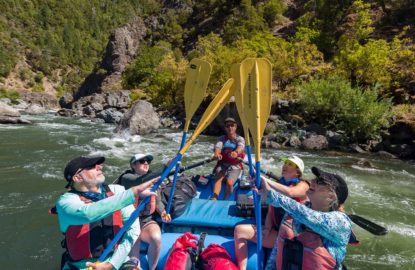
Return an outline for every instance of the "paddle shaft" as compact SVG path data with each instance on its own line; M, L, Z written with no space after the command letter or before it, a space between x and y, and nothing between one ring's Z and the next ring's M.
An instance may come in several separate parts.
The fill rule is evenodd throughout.
M167 208L166 209L166 213L169 214L170 212L172 201L177 180L177 176L179 172L180 166L179 162L178 164L177 162L176 166L173 179L172 187L170 192L170 196L168 202ZM188 132L184 131L182 137L180 148L179 150L181 150L183 147L186 141L187 133ZM164 230L164 227L163 228Z
M360 216L352 214L348 214L349 218L357 225L362 228L375 235L386 235L388 232L389 231L385 228L379 225Z

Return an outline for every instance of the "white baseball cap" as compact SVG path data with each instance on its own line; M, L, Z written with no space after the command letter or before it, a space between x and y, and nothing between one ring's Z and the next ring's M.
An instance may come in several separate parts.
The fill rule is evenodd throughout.
M299 169L302 175L304 172L304 163L301 158L300 158L296 156L291 156L293 157L287 157L289 158L285 157L281 158L282 161L288 161L288 160L294 163Z
M151 154L147 154L139 153L140 154L135 154L135 155L131 157L130 162L130 166L131 166L136 162L143 159L147 159L147 160L151 161L153 160L153 156Z

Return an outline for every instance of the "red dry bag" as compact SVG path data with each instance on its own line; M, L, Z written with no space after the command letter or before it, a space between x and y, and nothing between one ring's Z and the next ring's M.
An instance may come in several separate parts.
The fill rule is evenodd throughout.
M219 245L211 243L200 255L200 258L202 262L204 270L238 270L237 266L234 263L225 248Z

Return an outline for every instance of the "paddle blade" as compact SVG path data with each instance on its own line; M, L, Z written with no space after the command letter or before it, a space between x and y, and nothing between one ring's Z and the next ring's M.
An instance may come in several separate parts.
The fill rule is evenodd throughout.
M241 86L240 65L241 64L233 64L231 68L231 75L234 80L233 88L236 106L243 127L245 138L245 143L246 145L250 145L249 136L249 132L246 118L243 105L243 94Z
M387 229L379 225L360 216L352 214L349 215L349 217L354 223L362 228L375 235L384 235L388 233Z
M247 58L240 64L240 81L242 92L243 109L249 129L254 140L257 162L259 159L260 145L263 133L264 132L271 108L271 99L272 69L271 64L267 59L259 58Z
M209 80L212 68L210 63L206 61L196 58L191 60L189 67L187 70L185 87L184 96L185 107L186 113L186 121L184 131L187 132L192 117L197 109L204 98L206 90Z
M205 111L198 125L195 129L192 135L184 146L179 153L184 154L187 150L190 145L197 136L212 122L226 104L230 98L233 94L233 90L232 86L234 81L235 80L231 78L224 84L222 88L211 102Z

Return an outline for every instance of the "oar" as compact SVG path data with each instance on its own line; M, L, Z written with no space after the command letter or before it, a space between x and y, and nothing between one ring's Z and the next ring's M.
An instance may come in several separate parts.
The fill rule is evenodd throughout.
M215 159L210 158L187 166L181 167L180 166L179 173L181 173L188 170L204 165L213 161ZM171 175L172 175L172 173L168 174Z
M248 128L253 138L255 149L256 171L260 171L260 150L262 137L271 109L271 100L272 68L270 63L267 59L259 58L247 58L240 64L240 80L243 98L243 108ZM262 246L262 234L261 215L260 196L254 192L255 213L257 230L257 245L258 269L262 269L262 258L261 254ZM260 187L260 176L259 172L256 176L256 184L259 189Z
M379 225L360 216L353 214L348 214L349 218L357 225L371 233L375 235L386 235L388 232L389 231L385 228Z
M190 122L195 112L204 98L210 75L211 71L211 65L209 62L195 58L191 60L190 65L187 71L186 78L185 88L184 93L184 100L185 104L186 118L179 151L181 149L182 149L186 141L187 133L189 128ZM172 200L174 196L174 193L177 180L177 176L180 168L180 164L178 163L175 169L171 191L166 210L166 213L169 214L171 209ZM164 232L164 223L162 229Z
M229 100L233 93L231 89L234 79L229 79L215 97L210 104L204 113L198 125L192 135L183 147L179 152L172 160L159 179L154 185L151 189L154 193L169 173L181 159L183 155L198 136L210 123L217 115ZM149 201L149 197L147 197L142 200L121 229L107 247L98 259L98 263L104 261L113 248L114 246L128 228L130 227L144 207Z
M384 235L388 233L387 229L379 225L360 216L353 214L348 214L349 217L355 224L369 232L375 235ZM276 175L269 171L261 169L260 172L265 175L278 181L279 179ZM241 159L241 160L244 164L248 165L249 163Z

